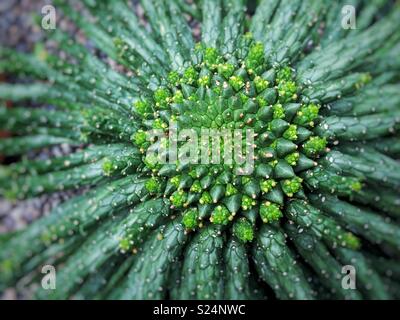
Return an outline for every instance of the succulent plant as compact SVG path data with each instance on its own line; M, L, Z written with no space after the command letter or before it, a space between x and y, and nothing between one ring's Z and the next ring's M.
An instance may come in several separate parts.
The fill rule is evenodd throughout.
M21 107L0 108L0 124L15 135L0 141L0 152L7 156L18 156L19 161L0 167L0 194L14 202L48 193L87 186L88 190L58 206L53 212L20 231L0 236L0 290L16 285L21 278L34 287L43 265L55 265L57 272L57 289L50 291L35 289L36 298L139 299L264 299L387 299L400 297L400 265L396 261L400 255L400 163L396 160L400 153L399 34L400 8L389 1L355 1L357 27L348 29L341 25L343 2L261 0L253 13L246 9L247 2L239 0L204 0L193 3L182 0L141 1L146 19L141 19L131 4L120 1L83 1L80 9L76 2L58 0L53 3L81 29L94 49L59 28L46 31L46 36L57 45L51 51L41 47L32 54L21 53L5 47L0 48L0 71L29 81L0 85L0 99L17 102ZM72 154L43 161L25 157L26 152L58 144L68 144L79 147ZM343 286L343 266L354 266L358 288L351 290ZM22 107L28 99L48 107L38 108ZM194 34L192 25L201 24L201 37ZM226 143L228 134L236 148Z

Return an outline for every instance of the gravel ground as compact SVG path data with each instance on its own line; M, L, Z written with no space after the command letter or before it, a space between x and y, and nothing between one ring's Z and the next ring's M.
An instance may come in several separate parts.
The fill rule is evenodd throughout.
M39 0L0 0L0 31L0 44L10 46L22 51L27 51L31 50L35 42L41 39L41 31L39 27L33 25L32 20L32 12L40 13L43 6L49 3L49 1Z

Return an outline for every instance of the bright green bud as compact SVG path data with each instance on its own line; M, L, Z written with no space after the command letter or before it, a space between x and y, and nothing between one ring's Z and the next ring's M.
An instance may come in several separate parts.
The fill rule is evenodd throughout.
M276 81L279 83L280 82L286 82L291 80L292 78L292 71L290 67L286 66L286 67L280 69L277 73L277 77Z
M133 140L134 144L138 146L139 147L143 146L147 141L147 136L146 132L142 130L138 130L134 135L133 133Z
M157 107L165 107L168 103L170 100L171 95L170 94L169 90L165 88L158 88L154 93L154 98Z
M243 185L249 183L252 179L250 177L246 176L242 176L241 181L241 182Z
M207 192L203 192L201 198L199 199L199 203L202 204L209 204L213 203L213 201L211 195Z
M108 159L104 159L102 165L103 174L107 176L113 175L112 174L116 168L115 168L113 163L112 160Z
M314 157L318 155L324 151L326 147L327 143L327 142L326 138L322 138L317 136L311 136L303 145L303 149L305 154L310 157Z
M168 127L169 126L160 119L161 118L157 118L153 121L152 128L155 129L164 129Z
M192 185L190 189L190 192L198 193L202 192L202 188L200 183L197 179Z
M172 86L177 86L179 85L180 77L179 73L176 71L171 71L168 75L168 83Z
M314 121L318 116L320 106L315 104L310 104L301 107L293 121L297 124L302 125L308 125L312 127L314 126Z
M195 101L193 102L198 101L198 96L195 94L191 95L188 97L189 102L190 101Z
M185 192L182 190L177 190L170 196L170 200L173 206L177 208L183 207L185 204L187 200L187 196Z
M235 222L233 226L233 233L238 239L244 243L253 241L254 236L254 232L253 227L249 221L246 218L242 217Z
M230 75L231 77L235 69L233 65L229 63L225 63L223 64L219 64L218 67L218 73L224 77L224 78L229 79Z
M343 244L344 246L354 250L358 250L361 246L361 243L359 238L358 238L353 234L349 232L347 233L345 233L343 240L342 238Z
M282 212L277 204L268 201L266 202L261 204L259 212L261 218L264 223L266 223L279 220L283 215Z
M357 192L361 190L362 189L362 185L360 181L357 181L353 182L350 186L350 187L352 190Z
M253 34L250 32L246 32L243 36L244 38L248 40L252 40L253 38Z
M151 193L160 193L161 189L160 181L157 179L153 177L153 178L148 179L145 184L145 189Z
M297 126L293 124L291 125L290 125L288 129L283 133L283 137L288 140L294 141L297 140L298 136L297 135Z
M191 178L195 179L199 177L195 169L192 170L188 173L190 177L193 177Z
M198 225L198 211L195 209L190 209L183 214L182 222L186 229L195 229Z
M177 175L175 176L170 179L170 183L176 187L177 189L180 183L181 177L180 175Z
M299 154L298 152L294 152L290 154L285 157L286 162L292 166L295 166L296 165L299 158Z
M264 60L264 47L262 43L258 42L251 46L245 63L248 70L249 69L254 69L263 64Z
M256 201L250 197L246 195L243 195L241 205L243 210L247 210L251 209L255 204L256 206Z
M260 93L265 90L268 86L268 81L264 79L259 76L257 76L254 78L254 82L256 89L257 92Z
M291 101L296 101L297 99L297 86L295 82L293 81L285 81L287 82L283 82L279 83L278 88L279 101L283 103Z
M134 103L134 110L141 115L144 115L150 111L150 110L149 106L147 102L143 100L139 100L135 102Z
M157 156L154 154L150 154L145 157L144 162L147 167L152 170L154 170L158 168L158 164L159 160Z
M303 180L299 177L296 177L292 179L287 179L282 182L282 189L284 192L288 197L292 197L294 194L301 190L302 186L302 184L301 184Z
M126 238L122 238L124 239L121 239L119 243L119 247L122 252L126 252L130 250L131 246L130 240Z
M225 225L229 223L229 222L232 218L230 213L228 209L224 206L218 205L213 211L210 218L210 221L215 224L220 224Z
M356 82L356 89L360 89L372 80L372 76L368 73L362 75L360 80L357 84Z
M229 83L232 88L236 91L238 91L244 86L244 82L242 78L239 76L231 76L229 79Z
M198 74L194 67L191 66L185 70L181 81L186 84L191 85L197 81L198 75Z
M204 51L204 61L206 65L207 66L211 69L215 69L216 68L218 63L219 63L220 58L216 49L212 48L206 48Z
M242 103L245 104L249 99L249 98L246 94L242 93L239 93L239 97L240 97Z
M260 181L260 188L263 193L267 193L273 189L277 184L275 180L271 179L268 179Z
M225 195L229 197L230 196L236 194L237 194L238 190L230 183L228 184L227 184L226 188Z
M206 75L203 76L198 79L198 85L201 86L209 86L210 84L210 76Z
M285 117L285 113L284 109L282 105L278 103L273 106L273 118L276 119L281 119Z
M182 103L184 102L184 98L183 93L179 90L177 90L172 98L172 101L175 103Z
M215 94L219 96L220 94L221 96L222 91L221 86L213 86L212 90Z
M256 98L256 102L257 101L260 108L263 107L267 106L267 102L265 98L261 96L257 96Z

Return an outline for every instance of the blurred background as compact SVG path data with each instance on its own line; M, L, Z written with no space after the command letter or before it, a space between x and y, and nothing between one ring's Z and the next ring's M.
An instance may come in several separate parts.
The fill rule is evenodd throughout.
M15 48L19 51L24 52L41 51L44 37L43 30L34 23L34 15L40 15L43 6L51 3L51 1L41 0L0 0L0 46ZM12 203L0 197L0 234L17 231L23 228L28 224L42 215L48 214L54 206L70 197L74 193L69 192L49 194L36 198ZM63 155L71 151L67 145L61 145L42 150L40 152L34 151L30 152L26 157L45 160L50 157ZM0 299L14 299L29 298L29 292L23 293L17 296L13 289L8 289ZM74 25L70 24L60 16L57 16L57 22L60 27L75 32ZM11 163L17 159L12 158L5 158L0 153L0 163ZM5 75L0 74L0 81L14 82L9 76L6 80ZM8 133L0 128L0 138L8 135ZM25 106L36 107L33 103L25 103ZM10 102L6 102L7 107L12 108L13 106ZM51 48L51 43L46 44Z

